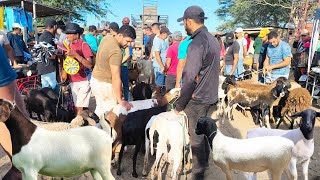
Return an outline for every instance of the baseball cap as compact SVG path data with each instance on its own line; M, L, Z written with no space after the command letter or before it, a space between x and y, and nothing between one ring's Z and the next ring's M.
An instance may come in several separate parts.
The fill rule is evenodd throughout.
M88 30L92 32L98 29L97 28L95 25L94 25L90 25Z
M160 31L160 34L164 33L168 33L166 34L171 35L172 34L167 27L162 27Z
M234 40L234 34L232 33L227 33L226 36L226 42L228 43L232 43Z
M303 29L301 32L301 35L304 36L309 35L309 31L307 29Z
M12 26L12 28L17 28L22 29L21 25L18 23L13 23Z
M171 35L174 40L181 41L182 39L182 33L180 31L176 31Z
M68 34L75 34L79 33L79 34L83 33L83 31L78 24L74 23L68 23L66 26L66 28L65 33Z
M243 32L243 29L242 28L238 28L234 31L237 33L239 33Z
M128 17L124 17L122 21L123 24L129 24L130 23L130 19Z
M58 25L55 19L51 18L46 18L44 24L46 27L48 26L52 27L56 25Z
M259 35L258 36L262 38L263 37L267 36L270 32L269 29L265 28L262 28L260 31Z
M177 22L179 22L183 21L183 20L188 18L189 19L207 19L207 17L205 17L205 14L202 8L198 6L191 6L187 8L184 12L184 13L183 17L182 17L178 19L177 18Z
M117 32L119 31L119 25L115 22L113 22L109 24L109 28L114 31Z

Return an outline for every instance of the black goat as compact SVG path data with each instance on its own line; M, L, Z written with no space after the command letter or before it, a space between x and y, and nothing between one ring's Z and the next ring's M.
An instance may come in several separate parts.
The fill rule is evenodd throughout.
M137 83L136 86L133 87L132 92L133 99L134 101L136 100L140 100L151 99L152 94L152 90L149 84L144 83L146 82L140 82L142 83Z

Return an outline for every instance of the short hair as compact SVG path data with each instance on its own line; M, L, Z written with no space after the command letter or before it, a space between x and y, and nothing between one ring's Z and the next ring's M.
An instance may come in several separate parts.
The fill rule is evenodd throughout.
M197 24L204 24L204 19L203 18L199 19L201 18L194 18L196 19L191 19Z
M97 27L93 25L89 26L89 30L88 28L89 32L93 32L97 30Z
M277 32L275 31L271 31L268 35L268 40L275 38L277 38L279 36Z
M133 39L136 39L136 32L134 28L132 26L128 25L124 25L119 29L118 33L123 35L125 37L129 37Z
M158 27L156 28L160 29L160 23L154 23L150 26L153 27Z

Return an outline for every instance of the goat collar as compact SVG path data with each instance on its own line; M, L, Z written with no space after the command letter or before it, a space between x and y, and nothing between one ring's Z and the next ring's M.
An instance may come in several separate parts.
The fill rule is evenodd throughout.
M217 131L213 131L208 137L209 140L213 134L216 133L217 133Z

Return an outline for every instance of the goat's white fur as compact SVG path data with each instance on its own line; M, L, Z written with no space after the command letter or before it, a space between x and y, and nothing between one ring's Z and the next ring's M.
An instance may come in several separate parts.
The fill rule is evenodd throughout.
M292 141L295 145L293 149L292 157L289 164L288 168L286 171L287 176L291 179L297 180L298 178L297 170L296 165L298 163L302 163L302 169L304 180L308 180L308 168L311 156L313 155L314 149L314 139L307 140L303 135L300 129L301 128L299 128L292 130L267 129L265 128L256 128L258 129L253 129L248 131L247 134L247 138L251 138L265 136L281 136L288 139Z
M263 137L248 139L237 139L225 136L218 130L216 135L213 139L212 143L212 147L213 159L216 165L220 167L227 177L227 180L232 180L232 169L248 172L261 172L269 169L273 180L280 180L283 171L290 161L293 146L294 148L294 144L289 140L285 138L279 137Z

